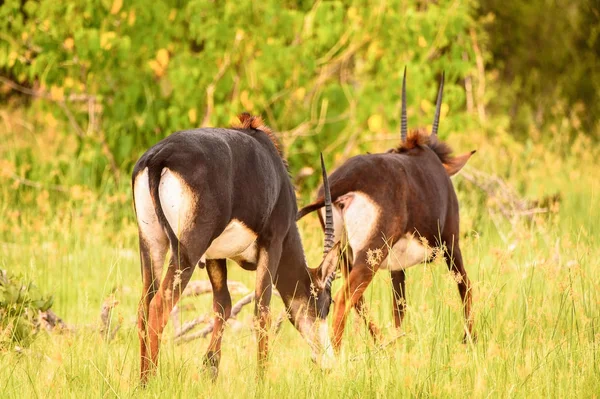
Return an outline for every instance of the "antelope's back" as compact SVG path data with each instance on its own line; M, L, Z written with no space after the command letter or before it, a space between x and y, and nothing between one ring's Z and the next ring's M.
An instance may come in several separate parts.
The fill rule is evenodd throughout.
M204 128L176 132L159 142L142 155L134 167L133 180L147 167L150 173L164 173L165 168L181 177L196 196L204 212L211 213L223 220L237 219L242 221L255 232L261 233L268 224L274 211L283 216L283 220L293 224L297 210L293 188L285 164L274 145L263 131L252 129L243 129Z
M385 214L385 220L392 221L395 226L403 226L405 231L394 231L389 233L397 237L417 231L428 239L432 239L439 235L452 215L458 211L458 206L455 193L451 181L437 155L428 147L406 154L395 154L391 153L358 155L348 160L329 176L333 201L350 192L361 192L367 195L380 206ZM323 192L321 187L319 194L320 199Z

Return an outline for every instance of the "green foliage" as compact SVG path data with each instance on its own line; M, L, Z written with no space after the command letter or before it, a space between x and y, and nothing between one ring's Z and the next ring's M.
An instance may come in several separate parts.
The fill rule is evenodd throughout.
M12 345L17 344L21 346L27 346L34 340L39 328L39 312L47 311L53 305L53 296L44 296L33 282L25 282L24 277L11 275L4 270L0 270L0 348L5 348Z
M68 163L60 168L70 169L76 157L78 181L100 188L113 157L117 169L128 172L139 155L153 143L177 130L204 125L229 126L237 113L247 111L262 114L279 133L288 151L292 171L316 163L316 150L345 151L350 142L358 151L377 136L389 131L388 148L395 144L399 117L400 77L405 64L409 71L409 116L411 126L431 124L438 77L444 69L448 80L445 93L444 132L465 129L469 120L462 110L466 99L460 85L472 66L468 56L472 51L467 32L477 28L471 16L473 2L444 0L428 4L416 0L379 3L364 1L342 2L248 1L222 2L157 0L149 7L147 1L95 0L58 2L7 0L0 8L0 68L23 86L33 87L48 100L31 105L37 110L51 109L59 120L72 121L68 139L76 144ZM55 181L59 183L66 173L58 173Z
M0 348L32 343L30 357L11 351L0 356L2 396L139 396L136 319L140 290L137 233L126 176L140 153L175 130L206 125L229 125L239 111L259 112L280 135L289 156L293 176L302 166L315 166L322 149L333 165L358 152L380 151L398 143L400 76L407 64L410 126L430 125L439 74L447 71L441 131L455 148L479 150L468 166L505 178L524 198L534 200L560 193L561 199L551 213L530 215L527 223L512 225L488 212L495 202L459 175L453 179L461 206L461 246L470 278L474 283L477 344L461 345L462 308L453 277L438 263L408 270L408 305L403 337L383 348L373 346L366 331L349 323L339 367L325 375L311 367L307 347L288 322L273 340L272 362L265 382L256 381L256 344L249 330L226 329L220 377L214 385L204 381L200 356L207 342L169 345L170 330L166 331L159 373L145 392L152 396L283 397L294 391L309 396L588 397L599 391L598 346L599 263L598 148L592 137L598 134L598 14L593 0L512 2L462 0L322 1L261 1L105 0L57 1L5 0L0 7L0 238L0 266L32 277L51 298L17 275L0 274ZM379 272L365 295L373 316L389 340L397 333L391 326L391 289L388 275ZM113 342L103 342L96 329L100 305L110 293L119 301L126 322ZM72 333L36 338L38 312L51 306L54 297L60 314L79 327ZM310 265L319 261L322 236L317 219L309 216L299 223ZM252 287L254 275L233 266L229 277ZM298 185L305 196L320 181L317 172ZM198 309L212 309L209 296L198 298ZM237 320L251 324L251 310L244 310ZM282 304L274 300L275 315Z
M492 90L498 94L491 105L496 113L508 113L511 118L511 134L520 137L526 136L530 125L535 125L539 128L557 122L574 111L583 110L581 122L588 135L600 138L600 100L600 69L597 62L600 57L600 4L595 0L561 0L555 1L543 0L521 1L481 0L479 9L489 41L487 47L491 54L489 70L500 78L494 82Z

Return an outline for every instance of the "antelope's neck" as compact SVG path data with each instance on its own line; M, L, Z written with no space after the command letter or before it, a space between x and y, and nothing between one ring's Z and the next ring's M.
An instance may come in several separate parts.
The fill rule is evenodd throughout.
M303 307L305 311L310 310L311 286L311 281L300 236L296 225L295 224L290 229L284 242L280 265L278 271L277 288L281 295L286 306L291 313L292 318Z

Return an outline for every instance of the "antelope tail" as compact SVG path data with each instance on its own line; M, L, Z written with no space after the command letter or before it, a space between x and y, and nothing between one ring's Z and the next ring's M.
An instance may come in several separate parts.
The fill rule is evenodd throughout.
M148 174L150 194L159 223L168 236L173 251L177 250L179 261L184 264L186 268L191 266L187 252L169 223L163 210L160 199L159 190L160 181L163 168L163 165L148 165Z

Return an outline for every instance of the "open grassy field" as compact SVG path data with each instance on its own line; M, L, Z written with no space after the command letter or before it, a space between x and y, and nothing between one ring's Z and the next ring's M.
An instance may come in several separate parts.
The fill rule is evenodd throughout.
M576 143L568 154L555 158L541 146L510 152L498 142L482 143L471 167L503 174L524 196L534 198L559 192L563 198L552 212L511 224L488 213L495 208L493 199L485 199L479 190L459 176L454 179L462 206L463 254L469 275L474 284L477 343L462 344L462 311L456 285L442 261L413 267L407 274L408 310L402 331L406 334L387 346L376 347L355 315L351 316L337 369L325 374L311 364L309 348L288 322L273 339L270 367L264 382L256 379L256 344L251 327L252 305L244 309L239 318L247 327L225 333L219 379L213 385L202 371L202 358L208 341L202 339L177 346L171 341L172 325L167 328L158 375L145 390L138 386L138 341L134 318L141 288L136 230L126 177L119 187L106 186L103 192L93 193L80 186L70 187L70 196L52 189L20 186L5 175L0 186L0 219L2 223L0 246L0 268L27 276L55 298L54 309L74 330L60 334L41 333L32 346L21 351L13 349L0 351L0 398L54 397L358 397L597 397L600 390L600 251L599 238L600 204L599 161L585 141ZM395 334L392 326L390 277L382 271L366 293L372 314L390 341ZM119 303L112 317L123 325L112 342L106 342L99 331L101 303L112 294ZM322 236L315 217L309 217L300 224L310 265L318 264ZM187 301L195 306L182 312L186 319L211 311L209 295ZM230 278L253 288L254 275L232 264ZM17 156L19 137L2 151L5 157ZM198 270L193 279L206 279L205 271ZM276 316L282 307L279 299L274 298ZM44 145L39 145L37 150L42 157Z

